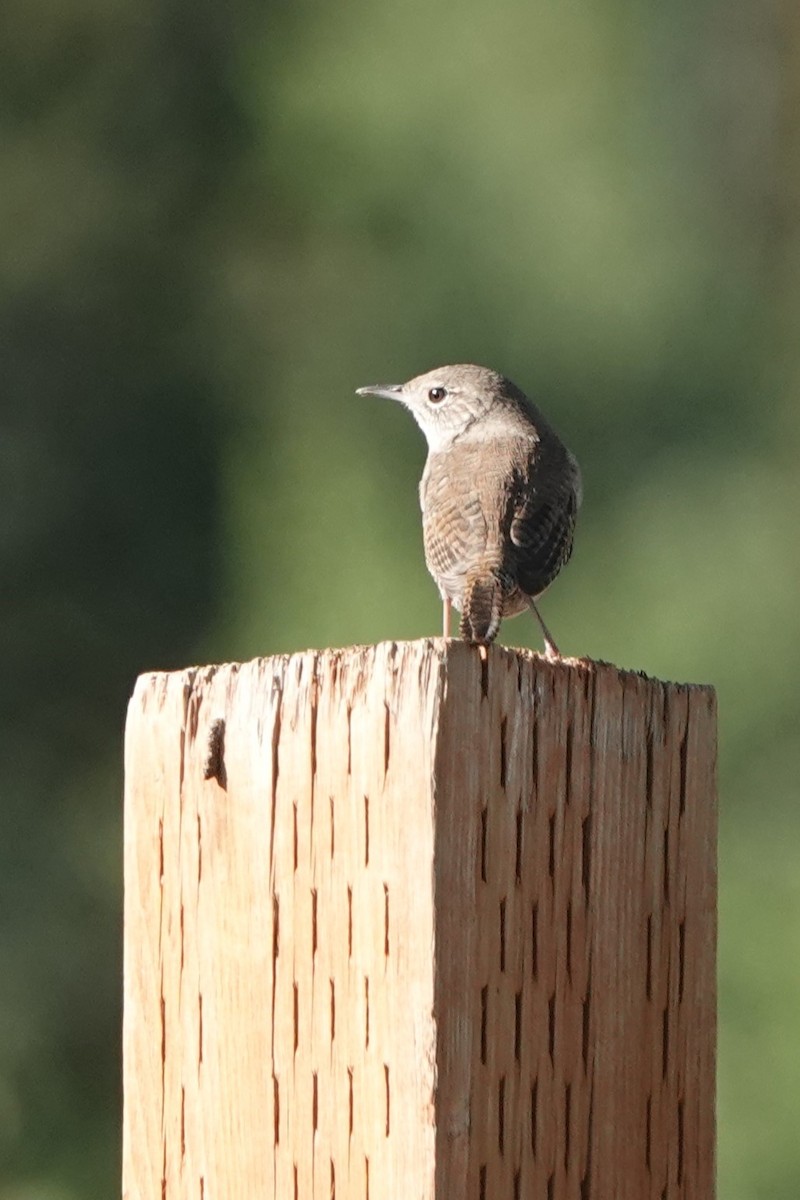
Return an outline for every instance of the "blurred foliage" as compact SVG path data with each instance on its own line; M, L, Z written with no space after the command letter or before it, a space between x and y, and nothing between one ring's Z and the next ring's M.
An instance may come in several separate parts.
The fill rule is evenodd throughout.
M667 677L714 682L721 702L720 1200L780 1200L800 1194L800 1103L797 645L800 253L800 17L788 3L566 6L499 0L493 5L259 5L81 0L6 0L0 42L0 334L5 372L0 427L3 829L0 863L0 1199L59 1200L118 1193L122 728L127 697L138 671L322 645L418 636L438 630L438 598L423 566L415 486L425 453L420 433L400 408L352 396L358 384L400 380L442 362L472 360L501 368L537 398L582 462L587 490L574 560L543 606L564 647ZM507 622L504 640L537 645L533 621Z

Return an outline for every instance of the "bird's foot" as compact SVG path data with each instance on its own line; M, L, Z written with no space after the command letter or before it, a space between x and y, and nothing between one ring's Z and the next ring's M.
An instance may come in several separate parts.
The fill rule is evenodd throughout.
M543 636L545 649L544 653L545 657L548 661L559 661L563 657L552 637L540 614L533 598L528 597L528 603L536 618L540 627Z

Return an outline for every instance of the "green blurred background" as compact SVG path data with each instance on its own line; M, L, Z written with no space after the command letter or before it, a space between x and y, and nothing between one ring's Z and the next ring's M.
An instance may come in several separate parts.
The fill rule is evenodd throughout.
M574 5L503 0L488 4L187 3L183 0L6 0L0 22L0 494L2 835L0 839L0 1197L4 1200L69 1200L119 1194L120 1120L121 742L127 697L140 670L439 632L440 606L423 564L415 485L425 456L422 436L401 407L352 395L358 384L401 380L443 362L474 360L502 369L538 400L583 464L586 497L573 561L542 605L562 647L673 679L714 682L720 700L721 868L719 1156L721 1200L787 1200L800 1194L800 809L798 802L798 464L800 453L800 18L796 4L712 1ZM538 647L535 622L523 617L503 627L505 640Z

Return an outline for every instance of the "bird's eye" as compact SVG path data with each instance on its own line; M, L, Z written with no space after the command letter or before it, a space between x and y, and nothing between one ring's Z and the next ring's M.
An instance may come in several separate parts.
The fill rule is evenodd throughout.
M431 388L428 393L428 398L431 403L440 403L446 396L446 389L440 386L436 386Z

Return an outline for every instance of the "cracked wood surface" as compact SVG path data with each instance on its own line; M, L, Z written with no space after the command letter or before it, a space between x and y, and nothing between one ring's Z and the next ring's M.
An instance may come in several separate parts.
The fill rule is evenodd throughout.
M126 735L123 1193L127 1200L254 1197L258 1200L528 1200L678 1200L711 1200L714 1166L716 715L711 689L662 683L600 663L560 662L493 645L485 662L463 643L438 640L309 653L140 677L131 702Z

